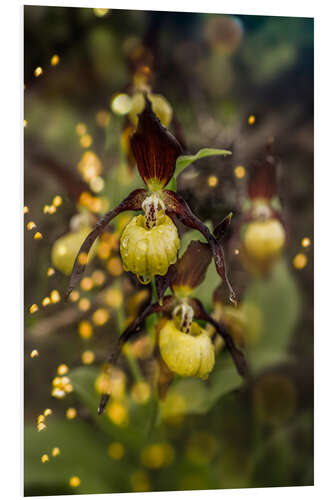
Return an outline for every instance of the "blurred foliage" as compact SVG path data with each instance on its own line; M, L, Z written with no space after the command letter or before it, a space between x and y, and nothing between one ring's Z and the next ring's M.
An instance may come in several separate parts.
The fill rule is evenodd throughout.
M313 485L313 264L312 260L313 214L313 19L203 14L25 6L25 203L29 210L24 222L34 221L44 238L35 241L33 230L25 232L25 495L38 495ZM174 378L163 401L156 400L156 358L154 349L156 314L148 319L142 336L130 343L119 363L120 376L105 415L97 417L99 367L127 322L134 319L149 297L146 289L122 271L119 259L119 237L130 216L118 216L100 241L75 300L52 302L52 289L64 296L68 278L57 271L49 273L52 246L63 237L73 236L84 223L91 227L101 213L117 205L131 190L143 186L129 151L128 138L133 129L126 100L148 83L152 90L163 98L171 128L183 146L184 155L177 160L176 176L168 187L179 190L196 214L213 229L231 210L234 215L224 242L230 275L241 300L238 309L230 307L220 287L220 310L213 298L221 282L211 261L205 280L194 292L210 313L220 314L244 349L254 372L246 384L238 375L226 349L216 341L216 364L208 380ZM245 267L240 256L243 210L249 204L246 192L249 165L272 136L281 160L278 209L282 211L288 233L285 251L267 274L258 275ZM64 399L50 396L60 363L69 365L68 380ZM181 256L191 239L204 241L199 233L180 226ZM38 433L36 419L48 406L53 412L42 421L47 427ZM63 198L53 214L45 211L56 194ZM77 410L76 418L65 417L69 406ZM235 167L244 166L244 175L237 177ZM310 238L310 246L301 246L303 236ZM40 77L33 76L36 67L44 69ZM33 303L39 308L32 315L29 311ZM77 241L71 249L75 254L81 242ZM58 456L51 455L55 446L61 450ZM51 61L56 53L60 59L54 66ZM42 464L41 455L48 454L49 460ZM294 256L304 255L295 266ZM86 152L94 153L87 162Z

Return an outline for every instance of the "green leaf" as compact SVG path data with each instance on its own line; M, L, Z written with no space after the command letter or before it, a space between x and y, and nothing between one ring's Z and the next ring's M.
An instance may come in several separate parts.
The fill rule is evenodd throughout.
M274 364L286 358L287 348L299 316L300 308L300 298L298 289L293 276L286 262L282 258L272 270L271 275L267 277L259 277L253 280L246 291L244 295L243 307L253 311L254 307L259 313L259 322L252 317L252 323L257 322L255 335L256 339L248 347L247 355L249 356L251 365L254 370L261 370L266 366Z
M128 491L128 465L126 470L123 464L111 460L106 452L111 440L97 428L77 418L71 421L57 419L53 416L48 418L46 430L38 432L35 426L30 425L25 427L24 441L25 494L42 494L52 489L51 494L58 492L63 494L74 493L86 494L91 493L106 493ZM69 486L69 480L71 476L78 476L81 481L79 486L74 489ZM53 447L59 447L60 455L55 457L51 456ZM46 453L49 457L49 462L41 463L41 456Z
M177 178L180 173L188 166L195 161L206 157L213 156L223 155L224 156L230 155L233 153L228 150L217 149L205 148L200 150L194 155L183 155L178 157L176 162L175 177Z

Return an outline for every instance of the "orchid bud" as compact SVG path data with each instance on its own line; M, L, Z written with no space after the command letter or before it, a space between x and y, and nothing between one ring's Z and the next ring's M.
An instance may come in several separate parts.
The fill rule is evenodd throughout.
M130 271L137 275L139 281L145 284L149 283L155 275L165 276L170 266L176 262L177 258L177 253L180 246L180 242L176 226L163 210L158 211L154 209L154 200L151 206L148 206L145 216L139 215L133 218L125 228L120 239L120 251L125 271Z
M176 319L167 321L161 330L159 336L159 347L162 358L165 363L171 371L185 377L193 376L206 379L213 368L215 363L215 356L213 344L207 332L200 327L196 322L192 322L189 333L184 333L179 327Z
M53 267L60 271L66 275L70 275L77 254L81 246L82 242L88 235L91 231L91 227L85 226L74 232L70 232L59 238L54 244L51 250L51 259ZM95 255L97 246L95 242L89 254L89 256L83 253L79 255L79 261L83 264L87 264Z
M280 221L275 218L269 218L269 219L250 222L244 234L244 248L249 259L255 263L270 263L279 256L284 246L286 237L284 228Z

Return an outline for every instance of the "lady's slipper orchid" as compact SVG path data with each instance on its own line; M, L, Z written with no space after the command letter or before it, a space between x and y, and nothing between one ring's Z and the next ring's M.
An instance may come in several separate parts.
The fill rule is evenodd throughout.
M120 213L127 210L141 211L145 214L134 218L124 230L121 242L120 249L125 269L136 274L142 282L148 283L153 276L159 277L166 274L170 266L176 261L179 242L176 226L173 221L176 217L187 226L198 230L205 236L214 258L217 271L229 289L230 300L235 302L235 294L228 279L226 271L223 250L221 246L205 224L194 215L184 200L174 192L165 188L173 176L177 159L182 153L181 147L177 140L160 122L153 111L150 100L145 94L145 108L138 116L138 123L137 128L130 140L132 152L140 174L148 189L136 189L115 208L102 217L82 244L74 264L66 297L70 294L80 280L85 268L84 259L80 259L81 254L87 255L96 238L101 235L109 222Z
M215 359L213 344L206 331L199 326L194 320L202 320L213 326L215 330L224 340L225 344L233 359L239 375L244 376L248 373L247 365L244 355L238 348L222 323L218 322L210 316L200 301L192 296L195 288L203 282L207 269L212 257L212 253L209 245L198 241L192 241L183 255L175 265L171 266L161 285L160 294L161 298L166 288L170 285L173 295L164 296L162 303L158 302L149 304L135 321L129 325L119 338L115 347L106 361L107 365L115 365L124 343L141 330L147 317L154 313L162 313L166 321L159 331L158 338L159 352L168 369L173 372L183 376L196 376L205 379L214 367ZM98 413L102 414L109 398L109 394L103 394L101 400ZM229 223L230 215L218 227L218 233L221 237Z
M277 197L277 164L269 148L265 153L264 157L252 164L250 177L248 185L248 191L251 202L251 208L243 219L246 223L243 234L243 241L244 255L250 268L252 268L264 271L273 263L280 254L285 245L286 235L286 231L279 212L273 206L272 200Z

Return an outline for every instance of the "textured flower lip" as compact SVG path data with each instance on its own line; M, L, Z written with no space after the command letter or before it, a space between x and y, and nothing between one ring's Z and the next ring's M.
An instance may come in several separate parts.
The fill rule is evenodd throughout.
M131 137L130 142L133 155L136 161L139 172L142 178L150 191L158 191L167 185L174 173L177 158L182 154L182 149L176 138L162 125L153 111L151 102L145 93L145 108L138 116L138 122L137 129Z

